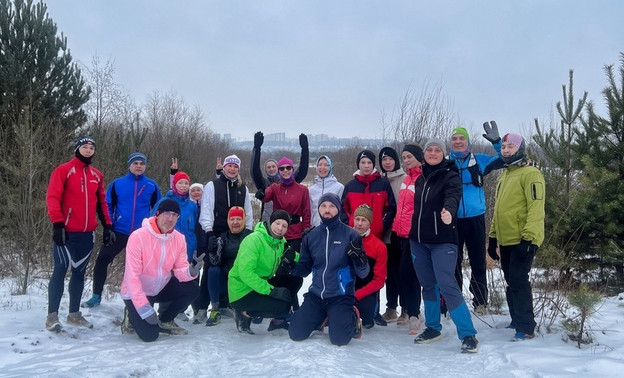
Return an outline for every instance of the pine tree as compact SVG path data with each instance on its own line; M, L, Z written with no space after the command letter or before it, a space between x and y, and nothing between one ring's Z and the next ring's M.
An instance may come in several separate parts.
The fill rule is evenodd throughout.
M0 156L0 207L3 211L0 221L0 265L19 281L15 293L25 293L33 271L49 260L49 225L47 221L45 201L47 183L52 168L66 157L68 150L64 148L75 130L85 122L86 117L81 107L88 100L89 90L84 83L80 71L72 61L65 36L57 34L56 24L48 17L46 5L41 2L34 4L32 0L0 0L0 142L2 149Z

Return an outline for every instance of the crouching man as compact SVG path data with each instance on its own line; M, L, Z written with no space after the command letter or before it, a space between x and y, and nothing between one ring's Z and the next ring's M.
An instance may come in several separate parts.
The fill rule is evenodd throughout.
M341 204L337 194L327 193L320 198L318 210L321 218L321 224L310 231L302 240L300 258L292 271L293 275L304 277L313 272L312 283L301 307L293 315L289 329L289 335L292 340L299 341L308 338L313 331L319 329L327 318L330 342L335 345L347 345L353 337L358 337L361 333L359 318L354 310L355 297L354 282L356 274L363 279L370 271L366 255L362 249L362 240L358 232L341 222L339 215Z
M126 259L124 276L121 288L121 295L126 305L122 327L122 333L136 332L140 339L147 342L155 341L160 333L179 334L188 334L187 330L178 326L174 320L177 314L187 308L197 296L199 291L197 286L193 281L199 273L203 256L194 256L194 264L188 264L185 237L174 228L180 214L180 208L176 200L166 199L159 204L155 217L143 219L142 227L130 235L126 248ZM168 308L159 316L152 305L168 301Z

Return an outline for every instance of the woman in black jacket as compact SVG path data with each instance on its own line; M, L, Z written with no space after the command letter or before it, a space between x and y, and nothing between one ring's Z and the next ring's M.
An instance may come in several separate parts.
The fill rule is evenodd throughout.
M457 255L457 240L456 217L459 201L462 195L462 184L455 164L445 158L446 150L444 142L438 139L431 139L425 146L425 164L422 169L422 175L415 181L414 210L410 235L410 245L416 272L423 289L422 293L425 307L426 329L413 341L418 344L426 344L442 339L440 317L440 293L444 296L451 318L456 325L458 336L462 342L462 353L473 353L478 351L476 332L472 323L469 311L454 277Z

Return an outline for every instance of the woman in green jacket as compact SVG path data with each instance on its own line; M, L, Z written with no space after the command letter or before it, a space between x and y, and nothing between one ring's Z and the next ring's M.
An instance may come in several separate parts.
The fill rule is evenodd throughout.
M503 138L501 152L506 169L497 180L494 213L489 235L488 253L493 259L499 260L496 249L499 245L501 266L507 285L506 294L511 320L510 328L514 328L516 333L512 341L519 341L533 338L536 324L534 318L532 293L529 275L534 257L544 238L544 221L545 215L544 204L545 182L542 174L526 156L524 138L518 134L508 133Z
M287 330L288 324L284 319L288 316L293 293L290 288L273 286L272 280L281 262L286 241L284 237L287 231L290 221L288 213L282 210L277 210L272 213L269 222L261 222L256 225L255 230L242 241L234 264L229 273L228 286L230 305L235 311L235 320L238 331L242 333L254 334L250 327L252 317L273 318L269 326L268 331L281 328Z

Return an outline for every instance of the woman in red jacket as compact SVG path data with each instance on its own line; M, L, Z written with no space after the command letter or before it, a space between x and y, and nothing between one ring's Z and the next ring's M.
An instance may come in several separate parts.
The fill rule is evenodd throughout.
M296 182L293 163L289 158L284 157L278 161L278 167L280 178L280 183L274 183L266 189L265 195L262 201L265 202L273 201L273 211L282 210L286 211L289 215L291 220L285 238L289 247L296 251L300 251L302 235L304 230L310 227L311 223L310 203L309 192L307 187ZM295 277L291 275L275 276L277 282L276 286L295 287L297 292L301 286L304 280L300 277ZM293 294L293 310L297 310L299 307L297 296Z
M67 270L71 265L71 276L69 284L69 311L67 322L74 325L90 328L94 327L82 315L79 308L84 286L84 274L93 249L94 239L94 231L97 225L96 213L104 227L103 241L106 246L115 241L115 236L105 199L104 178L101 172L90 165L96 149L95 141L89 135L78 138L75 147L75 157L70 161L60 165L52 172L47 192L48 215L53 225L53 250L54 270L49 282L48 295L48 313L45 327L50 331L60 331L62 326L58 318L58 311L64 288L64 280Z

